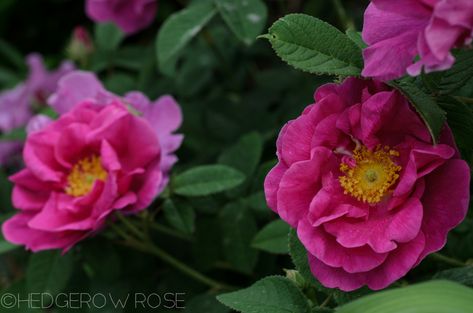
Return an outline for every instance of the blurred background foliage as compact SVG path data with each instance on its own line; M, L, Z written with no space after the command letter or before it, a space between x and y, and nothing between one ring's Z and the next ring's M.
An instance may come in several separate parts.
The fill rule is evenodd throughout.
M52 69L68 56L67 49L74 27L84 25L94 40L95 52L79 67L96 72L108 89L120 95L132 90L144 91L152 100L163 94L173 94L183 108L184 121L179 132L185 135L184 144L178 152L179 162L173 170L174 175L197 165L218 163L232 166L245 174L247 178L241 186L225 192L189 199L177 195L157 200L144 215L133 220L138 226L151 215L157 225L151 232L154 242L160 247L187 264L215 278L240 288L245 287L268 275L286 275L282 270L294 268L288 254L287 225L277 220L266 205L262 187L264 177L275 162L275 140L282 125L299 114L305 106L313 102L313 93L320 84L333 81L333 77L320 77L297 71L283 63L263 39L247 45L235 36L220 16L216 15L180 53L175 72L171 75L164 75L157 65L155 38L161 26L170 15L188 6L185 0L160 1L156 20L150 28L124 40L111 29L95 25L85 16L83 0L0 0L0 89L12 88L28 75L24 57L31 52L40 52ZM151 256L123 247L109 230L95 236L82 242L68 254L61 256L59 252L26 253L22 248L14 248L2 240L0 244L0 288L5 292L47 291L56 294L60 292L108 292L118 295L125 295L130 292L185 292L186 312L199 313L231 312L214 298L221 290L212 290L190 279ZM277 19L291 12L299 12L318 17L344 30L349 26L361 31L363 12L369 1L295 0L264 1L269 12L263 32ZM473 223L471 217L452 233L445 253L465 259L473 254ZM449 266L428 259L396 285L425 280ZM321 303L329 297L327 307L336 306L368 292L364 289L350 294L321 289L309 298ZM17 168L3 168L0 173L0 209L2 221L13 212L10 203L10 185L5 178ZM54 308L47 312L61 312L70 310ZM120 312L117 308L110 307L107 312ZM139 312L134 308L127 308L125 312ZM30 309L17 309L26 312L34 312ZM346 10L340 11L340 2ZM87 313L94 309L82 309Z

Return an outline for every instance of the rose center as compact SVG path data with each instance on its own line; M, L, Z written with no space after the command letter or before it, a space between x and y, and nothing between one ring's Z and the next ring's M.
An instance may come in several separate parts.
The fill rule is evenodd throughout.
M80 160L74 165L70 173L67 178L67 185L65 189L65 192L70 195L76 197L82 196L88 193L93 189L94 183L98 180L105 181L107 177L107 173L102 166L100 157L93 155L94 156L87 157Z
M365 178L368 182L373 183L378 179L378 176L375 170L371 169L368 169L365 174Z
M344 190L344 194L349 194L358 200L366 203L373 204L380 202L382 198L392 191L391 187L395 184L399 177L399 173L402 168L395 163L393 159L399 156L398 151L391 149L387 146L383 147L377 146L374 150L370 150L364 146L360 146L354 150L352 158L353 162L348 163L342 162L340 165L340 169L343 174L339 178L340 183Z

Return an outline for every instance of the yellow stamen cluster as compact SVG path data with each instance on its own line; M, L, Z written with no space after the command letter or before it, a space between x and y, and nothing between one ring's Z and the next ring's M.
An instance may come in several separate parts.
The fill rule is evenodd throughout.
M107 177L107 173L102 166L100 157L95 155L81 159L75 164L67 178L67 185L65 189L65 192L70 195L76 197L83 196L91 191L96 180L105 181Z
M373 204L380 202L384 196L391 192L390 188L394 185L399 177L399 173L402 168L393 162L393 158L399 156L399 152L391 149L387 146L384 147L378 146L372 151L365 147L360 145L353 151L353 158L355 162L354 167L342 162L339 169L345 174L339 177L340 184L345 189L344 194L350 194L358 200L366 203Z

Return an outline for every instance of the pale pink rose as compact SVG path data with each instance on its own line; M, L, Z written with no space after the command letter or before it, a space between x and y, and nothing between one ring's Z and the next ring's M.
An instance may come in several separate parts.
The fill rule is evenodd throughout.
M449 128L445 125L438 144L433 145L426 126L401 94L378 82L349 78L341 84L330 84L320 87L315 94L315 103L307 107L301 115L284 126L277 141L278 163L267 176L264 187L268 204L279 216L297 230L298 236L307 250L311 269L315 277L325 286L350 291L366 285L375 290L384 288L403 276L429 254L442 248L446 242L447 233L465 218L469 201L470 170L466 162L461 160Z
M61 64L58 69L50 72L45 68L42 58L39 54L31 54L27 56L26 61L29 67L29 75L26 80L10 90L0 92L0 133L7 133L16 128L25 127L30 119L34 114L34 110L46 105L46 100L55 89L60 78L74 69L74 65L70 62L66 61ZM21 152L22 142L0 142L0 165L7 163L11 157Z

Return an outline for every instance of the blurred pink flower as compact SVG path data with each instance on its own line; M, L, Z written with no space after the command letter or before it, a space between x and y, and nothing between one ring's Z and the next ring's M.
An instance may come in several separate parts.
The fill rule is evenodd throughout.
M73 109L80 102L87 100L98 106L104 106L117 101L123 102L128 105L149 122L158 138L161 149L161 168L163 172L163 177L159 192L164 189L169 179L169 173L172 167L176 163L177 157L173 154L180 146L184 136L180 134L173 134L180 126L182 122L182 113L178 104L172 96L165 95L152 102L146 96L140 92L134 91L128 93L122 98L106 90L101 83L93 73L81 71L76 71L65 76L59 81L57 91L48 99L48 103L60 114L66 113Z
M86 0L86 12L89 17L96 22L112 22L122 29L124 33L130 34L135 33L145 28L151 24L155 18L157 7L157 0Z
M459 47L470 44L473 38L473 0L371 0L364 17L363 38L369 47L364 50L365 67L362 74L367 77L373 77L384 80L389 80L401 77L407 73L413 76L419 75L423 67L426 72L446 70L452 66L455 60L451 52L452 48ZM413 64L414 59L418 54L420 59Z
M298 236L307 250L311 269L315 277L325 286L350 291L366 285L375 290L384 288L403 276L430 253L440 250L446 242L447 233L464 219L468 208L469 196L470 170L466 162L461 160L449 128L445 126L438 144L433 145L428 130L419 117L401 94L378 82L349 78L341 84L328 84L319 88L315 94L315 104L308 106L301 115L284 126L277 141L277 154L279 162L267 175L264 188L268 205L284 220L297 230Z
M27 249L34 251L49 249L62 249L66 251L80 240L100 230L110 215L117 211L124 213L134 213L146 208L157 195L163 176L160 166L161 149L155 132L148 121L131 113L121 101L112 100L107 106L98 106L93 101L85 100L76 105L73 110L50 123L41 130L30 133L26 141L23 156L27 167L10 178L14 185L12 199L14 206L21 211L2 225L4 237L14 244L25 245Z
M22 83L18 85L13 89L0 93L0 132L7 133L13 129L26 126L29 120L34 114L33 110L35 106L45 105L47 97L55 90L58 80L64 75L70 72L74 69L74 65L67 61L62 63L58 69L49 73L43 63L41 56L37 54L31 54L27 56L27 63L29 67L29 77ZM18 142L0 142L0 165L8 161L9 157L20 150L22 145Z

